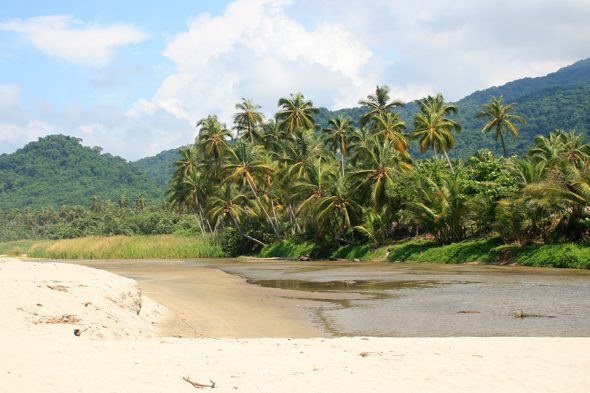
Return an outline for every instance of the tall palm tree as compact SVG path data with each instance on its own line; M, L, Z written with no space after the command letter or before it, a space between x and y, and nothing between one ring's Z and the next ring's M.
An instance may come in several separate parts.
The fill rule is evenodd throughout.
M383 86L377 86L374 94L367 95L367 99L359 100L359 104L368 108L368 111L362 115L360 121L362 126L364 126L371 122L373 118L385 112L389 112L396 107L403 107L404 103L399 100L394 100L390 101L390 88L385 85Z
M203 152L207 158L212 157L217 164L220 164L223 157L229 148L228 141L231 137L231 133L224 124L221 124L215 115L211 115L198 121L196 125L199 129L199 133L196 139L196 144Z
M420 152L424 152L431 148L436 153L443 152L453 173L455 173L447 152L455 145L455 139L452 131L461 132L461 125L447 116L456 112L458 111L457 105L445 103L441 93L434 97L430 96L418 101L420 110L415 115L413 120L414 124L414 129L410 135L415 139L419 139Z
M314 165L318 157L324 159L328 153L324 145L313 130L299 129L289 136L283 146L283 151L280 160L284 175L293 180L297 180L306 177L311 166Z
M238 130L238 135L247 139L252 143L258 142L261 136L260 133L260 128L264 121L264 115L260 112L261 106L253 103L250 99L242 98L241 102L235 105L235 108L238 112L234 114L233 119L235 125L234 129Z
M267 182L270 183L270 178L274 172L274 168L267 162L263 159L260 146L253 146L243 140L238 140L231 151L230 161L226 167L226 171L229 173L228 180L238 181L249 188L264 214L267 221L271 226L278 238L279 234L279 223L271 217L267 209L264 205L259 194L260 185Z
M287 133L292 133L299 128L308 129L314 129L315 125L313 116L319 113L319 109L314 107L312 101L306 100L302 93L290 94L290 98L282 98L278 100L279 111L276 115L277 121L282 130Z
M345 159L348 153L349 145L354 128L349 117L340 115L329 120L328 127L323 129L323 133L325 141L332 146L334 152L339 151L341 158L341 169L343 176L345 169Z
M482 105L480 112L476 115L479 117L487 118L488 120L481 130L482 133L487 133L493 130L495 131L496 142L499 138L501 142L504 156L507 156L504 138L504 132L506 131L510 132L515 139L518 137L519 129L515 123L518 122L522 124L526 124L526 120L522 117L512 113L515 103L503 104L503 96L498 97L491 97L489 103Z

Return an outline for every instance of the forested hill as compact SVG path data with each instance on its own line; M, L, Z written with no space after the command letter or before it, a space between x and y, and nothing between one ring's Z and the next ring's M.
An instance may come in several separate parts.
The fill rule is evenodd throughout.
M516 111L527 119L528 124L521 127L519 140L514 142L510 135L507 139L508 153L520 155L528 149L537 135L547 135L555 129L574 129L586 135L590 140L590 59L585 59L543 77L519 79L501 86L475 92L457 102L460 111L456 117L463 126L463 131L457 138L456 147L448 153L452 156L467 157L482 148L488 148L500 154L500 146L496 144L493 135L482 135L480 131L485 122L475 117L481 105L488 101L491 96L504 96L506 103L513 102L517 104ZM364 111L362 107L334 111L322 110L318 118L318 123L325 125L332 116L339 114L350 116L356 121ZM406 121L409 130L412 126L412 118L417 109L416 103L410 103L397 111ZM390 96L395 99L395 89Z
M154 156L143 158L130 164L148 176L163 191L165 191L167 187L174 170L173 163L179 159L179 148L160 152Z
M163 198L162 193L151 179L123 159L109 154L101 154L101 149L97 147L93 148L83 146L80 139L62 135L51 135L30 143L13 153L0 155L0 209L27 207L59 206L65 204L78 204L89 205L92 197L96 195L101 199L117 201L124 194L131 204L139 194L143 194L149 203Z

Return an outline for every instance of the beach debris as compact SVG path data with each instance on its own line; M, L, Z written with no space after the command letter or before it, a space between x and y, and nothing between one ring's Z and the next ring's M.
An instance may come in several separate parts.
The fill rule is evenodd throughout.
M214 381L210 380L209 379L210 384L202 384L194 381L189 378L191 377L183 377L183 381L184 380L189 383L193 386L198 389L209 388L214 388L216 387L216 383Z
M82 333L89 329L88 327L82 330L83 329L74 329L74 332L73 332L75 336L79 337Z
M459 314L480 314L480 311L474 310L462 310L457 312Z
M68 292L67 288L65 286L61 285L50 285L48 284L46 285L49 289L57 291Z
M555 316L549 315L530 313L526 312L521 309L519 312L514 313L514 317L519 319L530 318L555 318Z
M54 316L44 317L32 322L38 324L72 324L80 322L80 319L75 315L68 314L64 314L60 316Z
M363 352L358 355L362 357L367 357L371 355L376 355L381 356L382 354L382 352Z

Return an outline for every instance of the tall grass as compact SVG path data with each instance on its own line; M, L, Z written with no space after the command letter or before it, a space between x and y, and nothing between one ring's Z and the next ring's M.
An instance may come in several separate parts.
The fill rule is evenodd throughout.
M30 257L39 258L66 259L137 259L160 258L165 259L188 258L221 257L226 256L218 242L212 238L175 236L171 235L157 235L155 236L127 236L93 237L59 240L32 240L0 243L0 254L13 255L19 255L26 254Z

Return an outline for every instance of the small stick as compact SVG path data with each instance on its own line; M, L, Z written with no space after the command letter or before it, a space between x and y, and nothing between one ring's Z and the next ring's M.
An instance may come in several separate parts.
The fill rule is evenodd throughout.
M188 377L183 377L183 381L184 380L189 383L193 386L198 389L209 388L214 388L216 387L216 383L214 381L210 380L211 384L210 385L206 384L203 384L193 381Z

